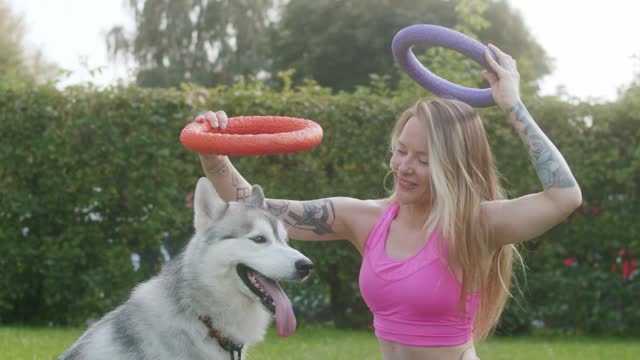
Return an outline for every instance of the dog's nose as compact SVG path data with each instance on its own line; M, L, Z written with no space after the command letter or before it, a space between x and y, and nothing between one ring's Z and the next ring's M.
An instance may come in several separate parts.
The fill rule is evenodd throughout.
M313 268L313 263L307 260L297 260L295 263L295 267L297 272L300 277L305 277L310 274L310 273Z

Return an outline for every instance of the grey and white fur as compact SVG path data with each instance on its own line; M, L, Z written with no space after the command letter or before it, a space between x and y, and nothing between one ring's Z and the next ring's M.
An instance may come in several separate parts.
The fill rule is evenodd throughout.
M309 275L313 264L309 259L288 245L286 230L281 222L266 210L263 192L259 186L254 186L247 202L225 202L219 197L211 183L204 177L197 182L194 199L194 221L195 233L183 251L164 266L158 275L138 285L125 303L109 313L89 328L73 345L57 358L61 360L78 360L82 359L109 360L230 359L230 353L222 348L199 317L207 315L220 334L236 344L243 345L241 355L252 345L262 341L273 315L273 305L271 311L241 277L238 265L248 267L250 274L258 273L275 281L301 281Z

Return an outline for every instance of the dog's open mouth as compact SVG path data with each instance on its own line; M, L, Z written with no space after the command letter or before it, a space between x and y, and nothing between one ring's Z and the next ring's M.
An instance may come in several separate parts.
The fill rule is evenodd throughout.
M239 276L243 282L258 298L266 309L275 315L275 317L279 336L289 336L295 331L296 325L296 321L290 300L277 281L266 277L255 270L243 264L238 264L236 268Z
M276 310L275 306L274 299L267 291L266 288L275 285L276 287L280 287L276 282L266 277L255 270L243 264L239 264L237 267L237 271L240 278L249 289L259 298L262 303L271 313L275 314ZM267 287L261 283L268 283Z

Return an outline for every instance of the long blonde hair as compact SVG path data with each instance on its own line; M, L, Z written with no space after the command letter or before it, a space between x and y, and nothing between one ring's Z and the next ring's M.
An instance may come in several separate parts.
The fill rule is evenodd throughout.
M459 307L463 312L468 297L472 292L479 291L480 303L474 319L474 338L476 342L483 340L494 330L510 294L514 256L523 262L514 246L509 244L498 249L491 248L490 241L493 235L481 215L480 202L506 198L500 186L493 155L490 149L482 123L476 110L463 102L447 99L435 98L419 101L400 116L396 122L391 139L392 153L396 150L398 139L409 118L415 117L426 125L425 139L427 143L430 177L431 210L425 225L426 231L440 231L443 238L448 240L449 266L459 276L462 286Z

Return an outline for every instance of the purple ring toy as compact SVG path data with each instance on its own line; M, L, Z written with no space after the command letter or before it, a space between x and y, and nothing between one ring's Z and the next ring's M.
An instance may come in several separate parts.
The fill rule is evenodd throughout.
M461 33L442 26L422 24L409 26L399 31L395 36L392 42L392 49L395 60L400 66L413 80L426 89L442 97L450 97L465 102L474 107L487 107L495 105L491 89L477 89L464 87L448 81L435 75L420 63L412 51L411 46L417 43L423 43L445 47L459 52L475 61L486 69L491 71L491 67L484 58L484 53L489 49L484 45ZM495 54L490 51L493 58L497 60Z

